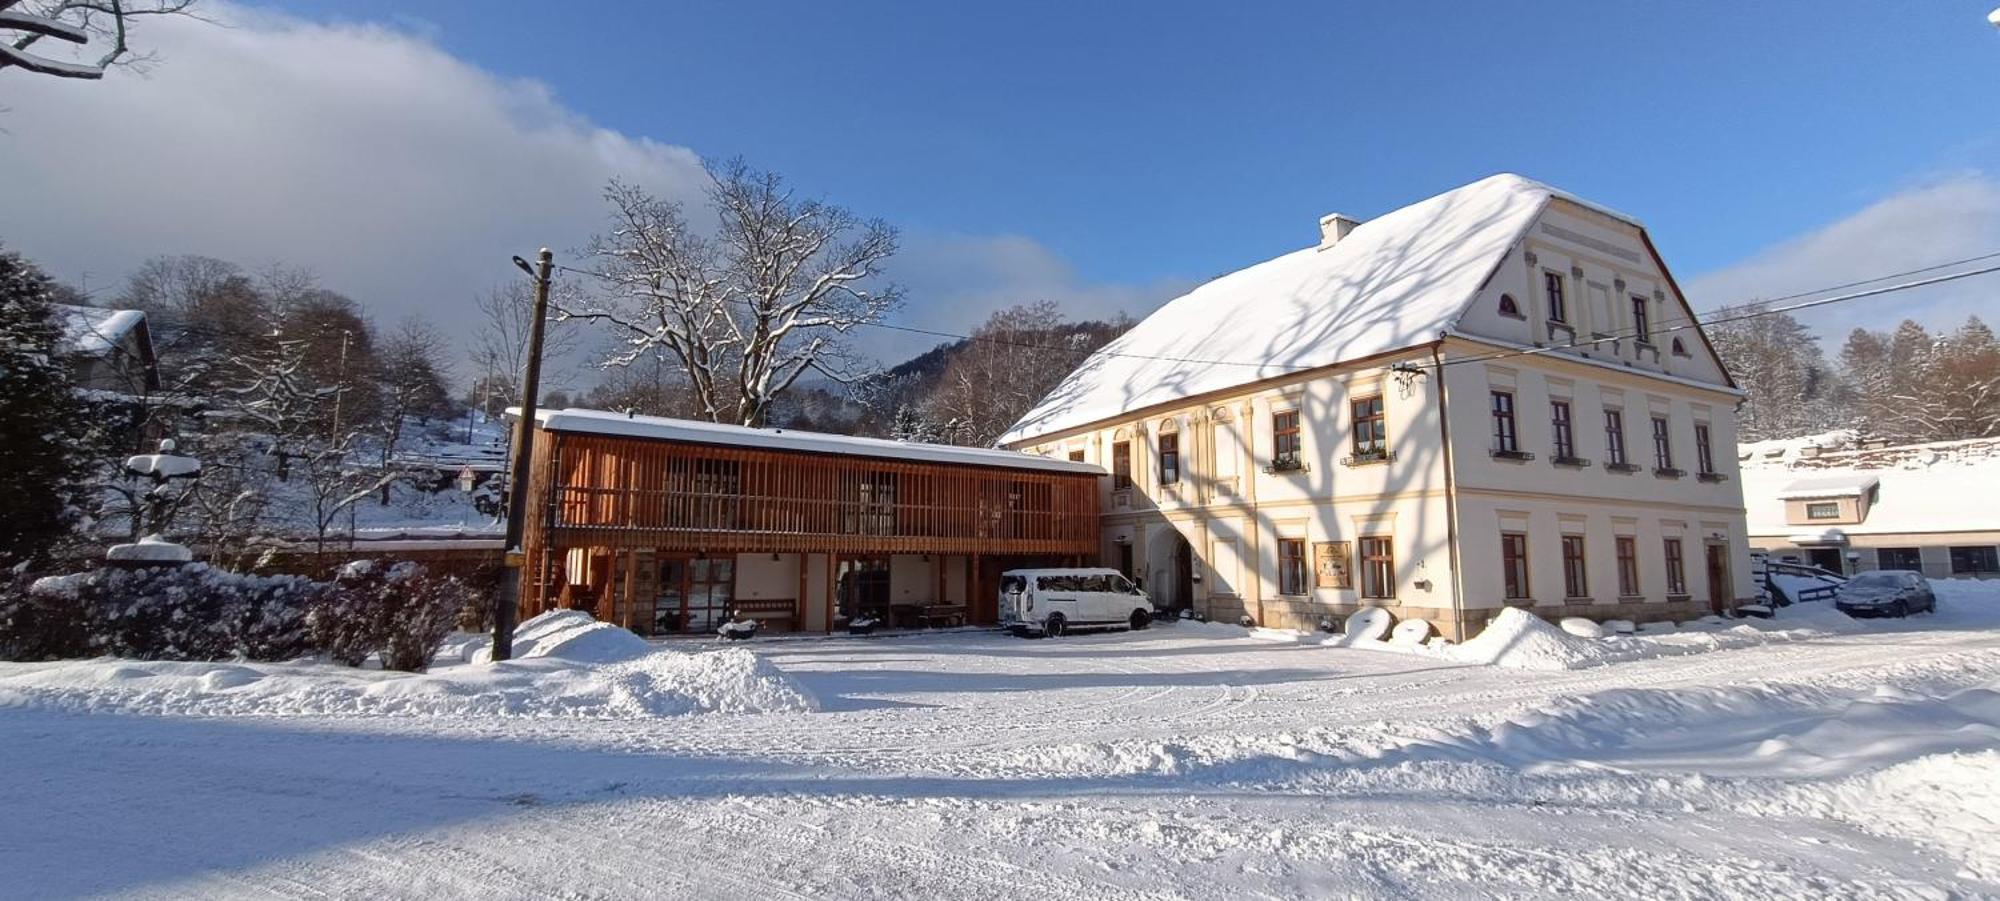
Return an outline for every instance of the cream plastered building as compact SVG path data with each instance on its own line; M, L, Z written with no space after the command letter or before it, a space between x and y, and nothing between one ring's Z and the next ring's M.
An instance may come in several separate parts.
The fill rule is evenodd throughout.
M1114 474L1103 487L1103 558L1140 578L1161 605L1305 629L1373 605L1463 639L1508 605L1551 617L1682 619L1732 607L1755 597L1737 467L1735 409L1741 396L1692 319L1686 302L1637 220L1516 175L1497 175L1361 223L1338 214L1322 219L1320 244L1226 275L1172 301L1085 362L1000 440L1005 446L1099 465Z

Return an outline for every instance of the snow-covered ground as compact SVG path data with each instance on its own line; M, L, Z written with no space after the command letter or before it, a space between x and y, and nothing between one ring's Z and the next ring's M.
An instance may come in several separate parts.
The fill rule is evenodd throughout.
M1520 626L1498 652L1357 643L1195 624L1040 642L984 634L652 646L571 620L533 623L524 659L497 667L451 661L422 677L292 666L110 662L0 665L0 893L8 896L289 897L299 896L1096 898L1281 896L2000 897L2000 583L1940 583L1940 614L1859 624L1794 609L1761 626L1710 626L1597 641ZM479 658L470 640L449 647L448 661ZM528 702L534 687L575 703Z

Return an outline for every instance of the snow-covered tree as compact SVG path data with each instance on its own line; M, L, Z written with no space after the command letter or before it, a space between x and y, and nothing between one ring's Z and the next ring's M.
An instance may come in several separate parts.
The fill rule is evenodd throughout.
M0 41L0 72L11 67L35 74L74 79L98 79L113 65L145 62L151 57L133 54L128 38L137 20L144 17L188 14L196 0L0 0L0 32L11 33ZM47 52L47 41L85 45L76 58L67 60Z
M451 414L451 403L444 376L438 367L446 358L446 346L442 333L422 318L412 317L404 320L382 347L377 366L381 410L376 419L376 433L378 468L384 471L390 470L412 420L448 418ZM390 502L389 486L380 488L380 501L384 506Z
M1837 373L1827 364L1815 338L1803 324L1785 312L1743 318L1708 326L1706 332L1717 353L1747 396L1738 416L1741 438L1751 441L1805 434L1845 424L1846 417L1834 404L1840 388ZM1760 303L1717 310L1720 319L1764 310Z
M1917 322L1906 320L1888 335L1859 329L1850 335L1841 358L1856 389L1862 426L1869 434L1906 442L1954 440L2000 435L2000 340L1978 317L1972 317L1958 330L1948 335L1933 334Z
M612 183L605 195L613 209L611 229L593 240L589 254L608 281L596 302L563 305L562 317L593 319L611 325L619 346L602 360L604 366L623 366L663 352L678 365L703 419L760 425L773 403L809 372L843 383L867 374L847 352L845 336L856 328L878 321L899 303L899 290L883 282L879 266L897 250L897 230L880 220L862 220L838 206L797 198L779 176L734 161L709 167L708 207L715 219L711 228L690 223L681 206L628 184Z
M324 554L331 529L359 502L399 478L399 472L364 462L361 453L370 430L369 424L346 421L328 412L338 406L348 387L341 384L324 384L312 378L310 342L278 335L273 348L242 363L250 377L247 386L232 392L227 410L248 445L265 439L280 482L290 482L295 473L306 494L303 511L315 537L315 554Z
M90 469L91 424L85 406L72 389L72 372L66 350L63 327L52 304L52 282L38 268L17 254L0 249L0 567L42 561L75 523Z

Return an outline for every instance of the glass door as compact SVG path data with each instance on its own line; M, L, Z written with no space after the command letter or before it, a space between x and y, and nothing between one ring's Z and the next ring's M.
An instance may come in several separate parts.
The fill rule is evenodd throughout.
M728 619L733 602L734 560L729 558L697 558L689 563L689 580L687 596L687 618L685 629L690 632L711 632Z
M658 583L651 634L658 635L677 633L683 631L686 618L688 560L671 558L660 561Z
M880 621L886 620L889 616L890 580L889 562L887 557L865 557L843 558L838 561L836 577L837 621L845 621L864 616Z

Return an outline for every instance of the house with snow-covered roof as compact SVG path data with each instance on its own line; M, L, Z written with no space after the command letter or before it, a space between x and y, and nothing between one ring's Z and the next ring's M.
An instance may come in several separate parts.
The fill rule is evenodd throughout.
M1808 564L1846 575L1876 569L1914 570L1934 578L2000 578L2000 509L1991 486L2000 485L2000 439L1991 438L1903 445L1864 441L1851 430L1746 444L1739 451L1752 548L1778 559Z
M996 623L1000 573L1011 568L1093 562L1098 548L1100 467L993 448L968 448L572 409L538 411L523 544L525 559L521 613L524 618L558 606L595 610L597 617L649 635L710 634L733 614L757 620L774 629L824 632L847 627L861 619L900 627Z
M1545 615L1648 620L1695 617L1754 597L1735 450L1738 390L1693 319L1688 304L1639 220L1527 178L1502 173L1364 221L1336 214L1322 218L1318 243L1213 280L1168 303L1074 371L1000 439L1007 447L1106 467L1100 552L1168 605L1270 625L1309 626L1375 605L1461 638L1510 605Z
M153 345L145 312L63 304L54 306L61 318L65 341L75 362L74 384L86 390L138 395L158 390L160 385Z

